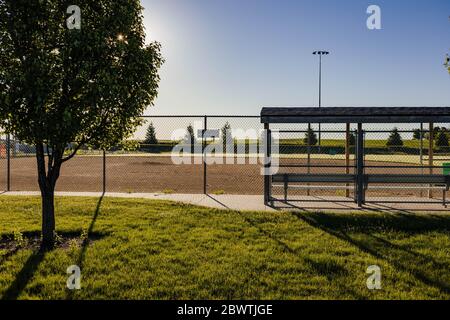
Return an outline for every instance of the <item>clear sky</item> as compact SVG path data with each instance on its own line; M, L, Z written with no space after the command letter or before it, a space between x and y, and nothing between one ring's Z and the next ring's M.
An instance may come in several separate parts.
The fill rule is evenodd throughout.
M323 106L450 106L450 77L443 67L445 53L450 51L450 0L388 0L382 1L342 0L142 0L148 40L161 41L166 62L161 71L162 81L155 107L148 109L147 114L231 114L258 115L262 106L314 106L318 104L318 58L312 55L312 51L319 49L329 50L332 54L323 59ZM366 25L368 5L380 5L382 30L369 30Z

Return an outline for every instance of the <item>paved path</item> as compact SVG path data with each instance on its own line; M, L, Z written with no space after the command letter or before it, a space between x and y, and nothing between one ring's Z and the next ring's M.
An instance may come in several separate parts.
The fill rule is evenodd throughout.
M402 204L381 203L373 204L368 204L362 209L358 208L354 202L338 202L344 198L332 197L298 197L299 202L289 204L277 203L275 209L264 205L262 196L240 195L213 195L191 194L171 194L129 193L106 193L105 197L130 198L137 198L159 200L167 200L214 208L244 211L265 211L288 210L319 211L377 211L402 212L406 213L411 212L435 212L450 213L450 208L444 208L440 201L433 204L423 204L424 198L408 198L404 200L418 203ZM100 197L102 193L77 192L57 192L56 196L91 197ZM40 192L5 192L0 196L39 196ZM383 200L378 197L377 200ZM369 197L368 201L372 200Z

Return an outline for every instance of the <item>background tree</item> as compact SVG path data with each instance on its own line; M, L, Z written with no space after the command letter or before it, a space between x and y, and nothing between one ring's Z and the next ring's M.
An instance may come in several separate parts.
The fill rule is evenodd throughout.
M28 0L0 0L0 126L19 140L35 146L38 172L38 181L42 198L42 248L53 247L55 227L54 192L62 165L73 157L81 146L107 149L129 137L143 121L140 117L148 105L152 105L157 93L159 79L158 70L163 61L158 43L145 44L142 8L139 0L76 0L77 5L81 8L81 30L68 28L66 24L68 5L73 4L65 0L32 1ZM68 147L70 142L75 146L71 151Z
M450 73L450 58L448 54L447 53L445 60L444 66L446 67L448 72Z
M423 136L423 132L419 129L415 129L413 132L413 139L418 140L420 140Z
M195 142L195 136L194 129L192 125L193 124L189 124L187 128L187 131L185 137L185 142L189 144L194 144Z
M152 122L151 122L148 127L146 133L145 144L149 145L153 145L158 144L158 141L156 137L156 130Z
M433 127L433 135L435 139L437 135L441 130L443 128L438 127L440 126L437 126ZM425 140L426 139L429 139L430 137L428 130L424 135Z
M449 145L449 137L447 132L448 131L444 129L446 128L442 128L436 136L435 144L439 147L448 147Z
M221 128L222 139L224 150L224 152L232 151L227 149L227 145L230 148L234 148L232 132L231 125L228 123L230 122L226 122L222 129Z
M398 128L394 128L391 133L388 139L386 144L388 147L395 146L403 146L404 144L401 136L398 131Z
M316 134L312 128L308 128L307 132L305 133L305 137L303 141L305 145L308 145L308 142L310 146L314 146L317 145L318 141L318 139Z
M355 146L356 144L356 137L354 133L352 131L349 136L349 142L350 146Z

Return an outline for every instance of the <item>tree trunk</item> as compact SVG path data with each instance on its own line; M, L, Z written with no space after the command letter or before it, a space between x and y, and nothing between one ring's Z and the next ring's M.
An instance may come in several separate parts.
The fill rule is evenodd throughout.
M46 171L46 162L43 144L36 144L36 154L38 170L38 180L41 192L42 204L42 249L50 249L54 247L55 233L55 221L54 196L56 182L59 177L61 165L62 153L52 150L52 154L49 157L47 165L48 169Z
M55 231L55 223L54 200L54 190L45 190L43 193L41 189L42 201L42 247L51 249L54 245Z

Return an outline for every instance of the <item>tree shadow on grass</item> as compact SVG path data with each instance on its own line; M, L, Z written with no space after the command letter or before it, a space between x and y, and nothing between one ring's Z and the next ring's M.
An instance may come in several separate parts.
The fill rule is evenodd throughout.
M407 247L395 244L379 235L384 232L401 232L408 236L431 232L450 232L450 216L414 215L396 214L377 216L340 215L321 213L292 213L296 217L312 226L321 230L354 246L378 259L384 260L390 264L399 271L409 273L425 285L433 287L446 294L450 294L450 282L448 278L449 262L438 262L431 256L416 252ZM448 281L442 281L443 276Z
M1 298L3 300L16 300L20 295L34 276L40 264L44 259L48 251L43 250L33 251L17 275L15 279L5 292ZM103 235L95 233L93 231L94 226L100 212L101 203L102 203L104 195L102 195L97 204L95 212L88 231L88 237L83 241L81 251L78 260L78 264L81 268L83 263L87 248L89 244L90 240L96 240L102 238ZM1 257L0 263L4 263L8 259L15 255L20 249L14 249ZM58 234L64 238L74 238L80 235L75 232L64 232ZM24 237L28 239L39 237L41 232L24 232ZM70 296L74 293L71 291Z

